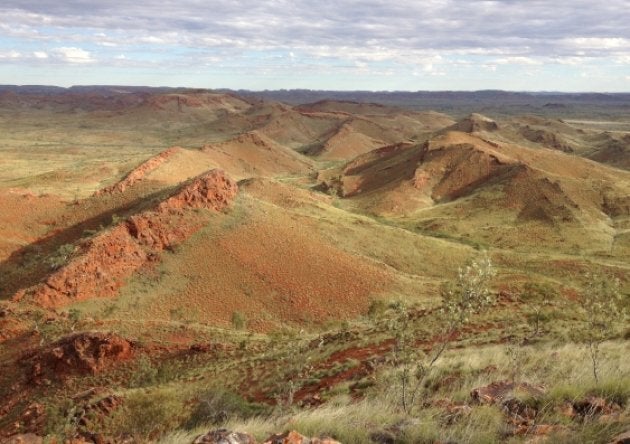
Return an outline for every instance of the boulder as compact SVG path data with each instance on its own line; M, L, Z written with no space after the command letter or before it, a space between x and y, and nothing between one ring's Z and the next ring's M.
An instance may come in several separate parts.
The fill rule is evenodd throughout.
M541 386L537 386L524 382L497 381L485 386L473 389L470 394L473 401L479 404L497 404L508 398L514 398L517 393L536 398L541 396L545 393L545 389Z
M630 444L630 430L629 430L624 433L618 435L614 437L610 443L611 444Z
M585 417L600 415L609 415L618 412L622 409L618 404L610 403L605 399L601 397L589 396L573 403L573 408L576 414Z
M197 437L193 442L193 444L256 444L255 439L249 433L233 432L226 429L218 429L216 430L212 430L205 434Z
M302 435L295 431L288 431L281 434L275 434L267 438L262 444L340 444L339 442L333 439L329 438L309 438Z
M30 433L26 434L22 434L14 435L1 442L4 444L43 444L43 437Z
M29 353L22 359L23 363L30 367L30 377L32 382L38 382L43 378L50 378L63 379L68 376L75 375L97 374L105 368L118 362L130 359L133 354L132 344L125 339L115 334L99 332L81 332L63 338L48 346Z

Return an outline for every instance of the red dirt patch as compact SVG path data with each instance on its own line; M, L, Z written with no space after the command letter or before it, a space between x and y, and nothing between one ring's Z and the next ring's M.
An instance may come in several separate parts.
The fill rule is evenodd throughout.
M331 319L346 319L366 312L371 298L383 291L392 279L389 271L362 257L350 254L336 247L320 235L314 221L308 218L294 219L275 206L265 205L252 210L248 217L228 227L222 226L218 220L191 243L186 243L178 252L177 262L172 263L169 272L181 278L182 286L158 295L160 303L150 306L150 315L158 319L170 319L170 311L186 305L188 313L193 314L201 322L209 322L222 326L229 326L234 313L238 312L246 317L248 330L267 331L287 323L321 323Z
M395 340L391 339L377 344L350 348L336 352L331 355L324 361L318 364L313 371L332 368L335 364L342 363L351 360L356 360L360 363L356 366L336 374L321 378L317 384L306 386L297 391L294 398L297 401L301 401L310 404L321 404L320 393L336 385L347 381L364 377L372 373L375 369L371 360L378 359L382 359L385 354L392 349Z
M234 138L223 142L205 145L201 150L234 177L238 179L260 176L273 176L281 174L304 174L311 170L312 164L310 159L285 146L278 143L258 131L253 131L241 134Z
M35 241L49 230L51 226L55 224L54 217L64 209L64 203L57 197L48 195L36 196L26 190L14 189L2 189L0 193L0 246L0 261L4 260L9 257L11 253L20 248Z

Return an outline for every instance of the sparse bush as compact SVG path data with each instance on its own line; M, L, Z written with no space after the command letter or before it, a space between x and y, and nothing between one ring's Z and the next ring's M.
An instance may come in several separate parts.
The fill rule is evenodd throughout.
M156 437L165 432L176 428L181 424L185 410L182 402L173 393L166 391L151 392L135 391L126 396L122 408L109 418L107 428L115 435L130 434L134 437L136 442L154 441Z
M582 313L582 322L583 328L578 334L585 343L591 360L593 376L596 382L599 382L600 372L601 344L612 336L615 331L616 323L624 320L627 316L627 309L622 298L619 279L614 277L591 274L587 276L588 284L585 292L579 300Z
M142 355L137 361L136 368L130 376L129 379L129 383L130 387L146 387L155 384L157 380L159 371L152 363L148 356Z
M227 421L237 418L248 418L261 414L263 409L259 406L248 402L232 391L221 388L208 389L203 392L195 399L196 403L195 407L185 426L189 430L200 426L209 425L219 426L223 424Z
M510 379L514 382L518 381L521 376L523 367L527 358L527 354L523 342L523 338L516 336L512 336L506 343L505 351L510 367Z
M49 266L51 270L56 270L60 268L67 263L70 257L75 251L75 246L71 244L64 244L57 248L57 249L52 255L48 257L46 261Z
M75 329L82 316L82 315L81 311L75 308L71 308L68 312L68 321L70 322L72 332Z
M368 308L367 314L370 319L375 319L382 315L386 312L390 305L389 303L381 299L376 299L371 302Z
M243 330L245 329L247 324L247 320L246 316L242 313L238 311L233 311L231 321L234 328L238 330Z
M552 304L553 299L557 296L557 292L549 285L529 282L525 284L521 297L522 302L526 303L530 311L527 315L527 319L532 329L531 337L535 337L539 335L541 331L542 324L548 320L547 310Z
M408 308L404 303L395 304L396 316L390 322L389 329L395 332L395 344L392 362L396 369L401 392L400 399L401 407L405 413L411 413L420 392L426 379L430 374L434 366L453 339L458 329L469 322L470 317L492 303L494 299L489 287L490 280L496 274L489 258L485 255L482 259L475 261L459 270L456 281L448 284L441 291L443 303L439 313L439 320L441 327L437 342L429 352L425 353L415 345L417 341L412 327L414 321Z

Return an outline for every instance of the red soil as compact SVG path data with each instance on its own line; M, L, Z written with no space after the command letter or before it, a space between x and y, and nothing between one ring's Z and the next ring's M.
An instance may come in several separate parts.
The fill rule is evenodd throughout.
M11 253L20 248L36 241L39 237L44 235L56 223L55 218L64 210L64 203L57 197L48 195L36 196L26 190L12 189L5 189L0 191L0 261L5 260Z
M181 286L159 295L160 303L151 305L149 315L162 319L170 319L169 312L185 304L188 311L200 320L221 326L229 326L234 312L242 313L246 317L248 330L267 331L285 324L306 322L321 323L331 319L350 318L366 312L371 298L385 290L391 279L389 272L359 256L348 254L321 237L309 217L297 221L275 206L263 206L264 210L254 210L244 222L230 228L209 226L208 230L183 246L170 272L183 281Z
M386 142L371 137L355 130L348 124L343 124L336 133L325 142L317 156L322 159L331 160L337 160L350 159L384 145L386 145Z
M311 170L311 160L287 147L278 143L261 133L256 131L241 134L234 138L224 142L205 145L201 150L219 165L237 179L247 178L257 176L273 176L281 174L303 174Z
M327 359L316 366L313 370L331 369L336 363L343 363L349 360L358 360L359 364L342 372L321 378L316 384L306 386L297 391L294 397L295 401L305 401L311 404L319 398L319 393L341 383L362 378L374 372L375 368L373 360L378 359L382 360L385 355L391 350L394 344L394 340L390 339L377 344L350 348L336 352L331 355Z

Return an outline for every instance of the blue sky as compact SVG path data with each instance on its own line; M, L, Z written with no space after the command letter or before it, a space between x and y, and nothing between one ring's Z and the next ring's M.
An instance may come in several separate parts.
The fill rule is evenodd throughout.
M261 89L300 88L346 90L464 90L493 89L545 91L630 91L630 0L587 1L507 0L485 1L466 0L390 1L371 0L271 1L240 0L225 2L194 0L148 0L132 2L120 0L2 0L0 14L0 83L71 85L102 84Z

